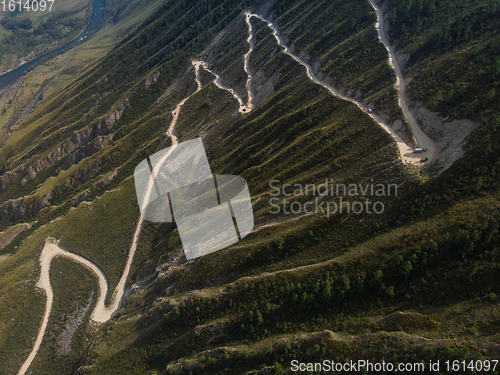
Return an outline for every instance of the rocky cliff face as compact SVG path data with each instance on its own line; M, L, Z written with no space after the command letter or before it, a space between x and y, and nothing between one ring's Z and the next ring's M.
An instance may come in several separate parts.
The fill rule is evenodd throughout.
M22 176L20 183L23 187L28 182L36 177L39 173L48 169L53 166L64 158L68 157L64 164L55 171L55 176L61 172L68 169L73 165L103 149L110 144L113 134L109 134L112 129L114 124L120 119L124 111L128 107L131 97L127 97L122 103L113 109L106 118L93 123L86 126L81 130L74 132L72 136L61 143L47 155L43 158L34 160L31 158L11 171L5 172L0 178L0 188L3 188ZM43 143L48 144L57 136L55 134L46 138Z
M108 146L112 141L114 133L112 131L114 124L119 121L130 102L130 95L121 102L121 103L111 110L107 117L97 120L75 132L57 145L48 152L44 152L67 128L56 131L46 137L29 152L33 155L23 162L18 160L7 164L7 168L15 168L5 171L0 177L0 190L14 183L23 186L36 178L38 174L49 169L58 163L63 163L54 171L53 177L77 164ZM52 204L52 190L41 197L35 194L10 200L0 205L0 219L19 220L26 218L39 212ZM88 181L94 177L100 172L100 168L91 165L79 170L75 171L74 178L84 182ZM81 192L71 200L71 204L76 204L90 194L90 189ZM116 171L97 183L95 187L99 188L110 182L116 174ZM70 127L80 127L85 119L83 118ZM43 157L38 157L39 153L45 153Z
M160 75L160 71L155 71L143 80L142 84L145 89L148 89L152 83L158 82L157 81Z
M0 220L7 219L11 219L15 221L20 220L33 215L39 212L43 209L51 205L51 192L50 192L44 196L40 199L34 196L23 197L16 199L7 201L0 206Z

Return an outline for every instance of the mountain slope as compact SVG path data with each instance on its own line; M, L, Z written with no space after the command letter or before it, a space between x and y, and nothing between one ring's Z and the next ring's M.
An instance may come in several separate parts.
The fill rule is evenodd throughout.
M2 149L1 226L6 229L19 222L38 222L1 251L0 267L0 360L6 364L0 373L15 373L31 349L46 298L35 286L39 273L38 258L47 237L57 237L63 247L92 261L107 275L110 290L114 290L123 269L139 215L132 178L135 166L146 157L171 144L166 132L175 111L180 111L177 130L181 142L201 135L214 174L237 174L248 180L257 225L247 238L229 248L187 263L175 224L145 223L129 279L132 293L118 316L102 326L88 323L99 290L91 273L72 262L56 259L51 272L56 302L42 346L29 369L40 374L245 373L265 369L277 374L295 358L305 361L365 359L404 361L495 358L498 329L498 207L499 129L488 122L479 125L469 136L464 156L426 183L418 178L438 167L432 165L420 173L400 162L394 140L366 113L311 81L302 65L282 51L267 24L254 17L250 19L254 35L249 64L255 107L248 113L242 112L233 92L248 101L244 57L248 50L248 26L243 11L249 9L275 22L292 47L322 75L330 75L333 84L350 88L344 92L384 113L389 124L402 119L387 53L375 30L376 17L368 1L327 2L279 1L262 5L255 2L230 0L215 4L204 1L165 2L101 60L45 101L19 124ZM384 206L383 213L285 213L283 204L313 202L318 195L278 196L279 213L270 203L276 188L288 184L323 184L326 178L338 184L398 185L397 196L346 196L351 201L379 200ZM404 72L413 76L409 97L427 103L414 89L424 71L416 63ZM82 315L68 354L58 353L71 325ZM207 68L199 67L202 86L199 92L191 59L204 60ZM440 65L429 64L426 72L441 73ZM399 50L408 48L394 36L390 34ZM215 74L220 75L224 89L215 84ZM189 96L181 111L176 105ZM391 15L389 31L397 28ZM399 6L388 3L388 14Z

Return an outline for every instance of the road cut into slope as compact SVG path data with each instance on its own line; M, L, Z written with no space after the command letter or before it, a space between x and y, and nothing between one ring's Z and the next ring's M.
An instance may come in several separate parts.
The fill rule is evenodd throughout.
M53 258L57 256L64 256L83 265L95 273L99 281L99 298L92 314L92 320L99 323L107 322L117 313L121 306L125 292L125 286L135 254L145 218L141 215L136 227L123 274L114 292L109 307L105 303L109 289L106 277L99 267L82 257L64 250L58 246L58 242L51 239L47 240L40 256L41 274L37 286L45 291L47 298L46 306L43 318L33 349L17 374L24 375L39 351L49 321L53 300L53 292L50 282L50 266ZM244 69L248 76L246 86L248 101L246 105L234 90L222 84L220 76L210 69L206 62L197 59L191 62L195 69L195 78L197 82L197 90L189 95L176 105L172 111L172 120L166 132L171 139L172 151L179 142L176 132L176 126L183 105L194 95L202 89L199 72L200 66L215 76L214 81L217 87L230 92L238 102L240 113L248 113L254 108L251 86L252 76L249 69L249 60L254 48L254 32L250 21L251 17L259 18L271 28L275 38L286 54L305 67L309 78L314 82L322 86L335 96L353 103L366 113L394 138L396 142L403 161L410 163L419 163L422 154L417 155L390 127L384 124L380 117L370 111L359 102L340 93L331 86L320 80L316 77L310 65L289 50L279 35L277 27L260 15L246 12L245 17L249 32L248 40L249 50L244 56ZM390 62L397 76L397 86L399 93L399 103L410 125L419 147L426 148L429 161L435 156L435 150L434 143L421 130L408 107L405 94L406 86L403 75L385 35L381 10L374 4L373 0L369 0L376 11L378 20L376 27L379 32L379 38L388 50ZM158 174L160 168L171 152L162 157L153 167L154 176ZM152 178L148 183L144 200L148 201L154 184Z
M249 48L248 52L244 56L244 69L247 75L246 90L247 90L248 98L247 110L250 111L254 108L253 101L254 96L251 87L252 75L250 71L249 65L250 57L254 49L254 34L252 25L250 21L251 17L251 13L245 12L245 19L248 29L248 34L247 43L249 44Z
M253 13L249 16L255 17L265 22L272 31L275 38L279 45L284 49L284 53L290 56L297 62L306 68L307 76L314 82L325 88L333 95L350 102L356 105L382 127L395 141L399 149L401 160L406 163L417 164L422 164L421 159L425 153L416 154L412 147L408 146L394 130L385 124L379 116L372 112L361 103L352 98L342 94L330 85L318 79L314 73L310 65L289 49L283 41L276 26L261 15ZM417 141L418 146L427 149L425 156L429 159L427 163L431 161L435 154L434 143L421 130L409 110L405 100L401 100L401 96L404 98L405 94L400 91L400 105L405 115L409 120L412 119L410 125ZM398 89L406 86L399 82L402 75L398 65L391 63L391 66L397 66L399 71L398 80ZM382 28L378 26L382 24L380 17L377 25L379 32L385 35ZM392 60L392 48L389 53ZM381 12L376 15L382 16Z
M102 271L95 264L80 256L64 250L58 246L58 242L53 239L47 240L40 256L41 273L37 286L45 291L47 299L44 315L33 349L19 370L18 375L24 375L39 351L44 336L46 331L53 303L53 292L50 281L50 268L53 258L57 256L63 256L73 260L81 264L91 270L98 277L99 283L99 298L92 314L92 320L98 323L104 323L111 319L119 310L123 301L126 283L137 248L137 246L144 221L142 214L141 214L138 221L130 248L125 269L114 292L109 307L105 303L109 289L106 277ZM197 90L182 100L172 111L172 120L167 131L167 133L171 139L172 147L169 153L166 153L153 167L154 175L157 175L161 166L168 157L178 143L178 137L174 134L176 126L182 106L189 98L201 90L201 82L199 76L199 70L200 64L194 61L192 63L195 68L197 85ZM149 180L144 198L145 202L148 201L155 181Z
M229 91L236 100L238 101L239 105L239 112L242 113L247 113L251 111L252 107L251 105L246 105L242 98L231 88L228 86L223 84L222 81L221 77L217 73L210 69L208 64L206 62L200 61L201 64L205 70L211 73L211 74L215 76L214 83L217 87L223 90Z
M203 61L194 61L194 63L200 64L206 70L215 76L214 83L219 88L230 92L239 104L239 113L249 113L254 109L253 100L254 96L251 87L252 79L252 75L249 68L249 63L250 57L254 49L254 31L250 21L252 14L246 11L244 14L248 30L248 35L247 42L249 45L249 49L243 57L244 63L244 69L247 75L246 88L248 100L246 104L242 98L235 92L235 90L223 84L220 75L210 69L209 64Z
M379 38L386 48L388 52L390 65L393 69L396 75L396 85L399 95L399 104L408 122L417 143L417 147L428 150L421 155L425 155L431 162L436 156L436 151L435 144L421 129L417 121L411 112L408 105L406 94L406 89L407 83L404 77L400 66L397 60L394 52L388 40L386 30L384 30L384 23L383 14L380 8L376 4L374 0L369 0L377 15L377 19L376 28L378 32ZM400 156L404 156L403 152Z

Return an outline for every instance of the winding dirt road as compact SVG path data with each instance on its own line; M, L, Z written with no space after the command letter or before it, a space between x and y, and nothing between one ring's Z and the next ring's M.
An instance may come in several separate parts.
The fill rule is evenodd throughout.
M105 303L109 288L105 274L96 265L80 256L66 251L60 248L57 241L51 239L47 240L40 256L41 274L37 286L45 291L47 300L44 316L33 349L17 374L24 375L34 359L40 347L49 321L53 300L53 292L50 282L50 266L53 258L57 256L64 256L87 267L98 276L100 295L92 315L92 320L99 323L104 323L117 313L122 304L126 283L137 247L144 220L141 214L136 227L123 274L114 292L110 305L106 307ZM254 48L254 33L250 20L252 16L258 18L267 24L272 30L275 38L286 54L306 68L307 74L311 80L327 89L333 95L353 103L366 113L394 138L397 144L403 160L413 163L418 163L423 154L416 155L392 129L383 123L379 116L370 112L365 106L353 99L341 94L331 86L320 80L316 77L310 65L293 53L283 42L276 26L260 15L246 12L245 17L249 32L248 40L249 50L244 56L244 69L248 76L246 86L248 101L246 105L243 100L234 90L221 83L221 77L209 68L207 63L196 59L191 62L195 70L197 85L197 90L182 100L172 111L172 120L166 134L171 138L172 152L179 141L175 129L182 107L186 101L202 89L199 72L200 66L215 76L214 83L221 89L229 91L238 102L240 113L249 113L254 107L251 86L252 76L249 69L249 60ZM419 147L427 149L427 157L431 160L435 153L434 143L423 133L409 110L406 100L406 84L400 68L383 29L383 20L381 11L372 0L368 0L376 10L378 20L376 26L379 33L379 38L388 50L390 63L396 74L400 105L410 125ZM154 176L158 174L160 168L170 153L166 153L153 167ZM144 200L148 201L155 182L151 179L148 184Z
M73 260L85 266L95 273L99 281L99 298L92 315L92 320L99 323L104 323L117 313L122 304L126 283L136 251L144 220L141 214L135 230L125 269L114 292L111 304L107 308L105 303L109 288L106 277L102 271L96 265L80 256L66 251L62 249L58 246L58 242L53 239L48 239L45 244L40 257L41 273L37 286L45 291L47 297L47 301L44 316L33 349L20 369L17 375L24 375L30 366L39 350L44 337L50 316L53 302L53 292L50 281L50 268L53 258L57 256L63 256ZM154 175L157 175L161 166L173 150L178 143L178 138L174 134L180 111L184 103L192 96L201 90L201 82L199 76L199 64L193 61L192 63L196 71L197 90L192 94L182 100L172 111L172 120L166 133L171 137L172 146L171 151L163 156L153 167ZM152 191L154 181L151 179L148 184L144 198L145 202L147 202Z
M213 75L215 76L214 83L216 86L223 90L229 91L238 102L239 104L239 112L242 113L246 113L250 112L253 107L253 106L249 105L247 106L244 102L242 98L232 89L221 82L222 81L221 77L217 73L210 69L207 63L202 61L199 61L205 70L209 72Z
M244 56L244 69L247 74L247 79L246 88L248 95L247 111L251 111L254 108L253 101L254 96L252 91L251 86L252 75L249 68L249 63L250 57L254 49L254 35L253 28L250 21L251 17L251 13L245 12L245 20L247 24L248 30L248 34L247 43L249 44L249 48L248 52Z
M175 127L177 123L179 116L183 106L187 100L197 93L202 89L202 86L199 74L199 70L200 66L204 63L201 61L190 61L195 70L195 77L197 84L197 89L194 93L189 95L185 98L171 111L172 115L172 120L170 125L166 133L171 139L172 145L173 146L177 145L179 140L175 132ZM159 168L166 158L171 153L168 153L163 159L159 160L156 166ZM155 175L157 175L157 171L158 170L154 169ZM146 196L149 198L149 195Z
M245 19L248 29L248 35L247 42L249 45L249 50L244 56L244 69L247 74L246 88L248 100L246 105L240 96L231 88L223 84L220 75L210 69L207 63L203 61L193 61L197 66L200 65L207 71L215 76L214 83L219 88L230 92L239 104L239 113L249 113L254 109L253 100L254 96L251 87L252 75L249 68L249 63L250 57L254 49L254 32L250 20L252 14L248 12L244 12Z
M403 111L417 143L417 147L419 147L428 150L426 152L418 155L425 155L429 160L428 162L432 161L436 155L436 150L434 142L422 131L418 123L409 109L406 96L406 88L407 84L393 50L388 40L386 32L384 29L384 21L381 9L375 4L374 0L369 0L377 15L377 19L376 28L378 32L379 38L386 48L389 56L389 62L395 73L397 78L396 85L399 95L399 104ZM401 153L402 158L417 157L412 153L410 148L410 155Z
M267 20L261 15L253 13L249 16L258 18L267 24L272 31L274 36L278 43L284 50L284 52L300 64L306 68L307 74L310 79L328 90L332 95L348 101L356 105L367 114L382 127L385 131L389 133L396 142L403 162L422 165L420 161L424 154L415 154L412 148L406 144L398 134L383 122L379 116L370 111L361 103L353 99L338 92L335 88L320 80L316 77L310 65L295 54L286 46L279 34L278 28L274 24ZM400 105L408 120L417 141L418 146L427 149L426 155L430 162L435 150L433 142L422 132L413 116L409 110L405 97L405 86L401 71L394 56L385 36L384 29L378 25L383 24L382 14L378 8L374 5L373 0L369 1L374 6L377 11L378 22L376 26L379 32L379 37L389 51L390 64L395 69L400 100Z

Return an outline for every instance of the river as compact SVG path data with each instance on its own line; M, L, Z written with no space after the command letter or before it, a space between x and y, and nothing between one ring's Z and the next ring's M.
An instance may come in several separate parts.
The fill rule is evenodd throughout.
M93 2L91 18L89 23L76 38L67 43L36 58L20 66L15 69L0 76L0 89L4 88L14 83L21 77L27 73L30 69L35 67L49 58L65 52L74 46L86 40L90 34L97 30L102 24L104 17L105 0L94 0Z

